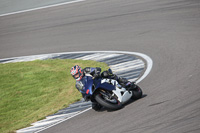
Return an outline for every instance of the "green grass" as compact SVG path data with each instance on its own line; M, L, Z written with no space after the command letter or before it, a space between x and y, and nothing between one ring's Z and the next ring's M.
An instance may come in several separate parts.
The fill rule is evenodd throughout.
M75 80L71 77L70 72L71 67L75 65L79 65L83 68L88 66L93 67L101 67L103 71L109 67L104 63L92 61L72 60L69 59L65 60L57 60L40 60L29 62L12 63L4 64L0 64L0 133L13 132L17 130L28 126L32 123L42 119L46 116L54 113L60 109L67 107L68 105L81 99L81 94L75 88Z

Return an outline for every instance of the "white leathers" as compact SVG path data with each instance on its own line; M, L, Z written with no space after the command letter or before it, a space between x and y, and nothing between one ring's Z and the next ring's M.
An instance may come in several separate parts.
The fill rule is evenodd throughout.
M121 86L116 80L110 79L103 79L102 81L101 79L101 84L106 83L104 82L109 83L115 86L115 90L111 91L118 97L118 101L122 103L122 104L128 102L126 101L130 101L128 100L132 97L132 93L130 90L130 92L125 89L126 88L121 87Z

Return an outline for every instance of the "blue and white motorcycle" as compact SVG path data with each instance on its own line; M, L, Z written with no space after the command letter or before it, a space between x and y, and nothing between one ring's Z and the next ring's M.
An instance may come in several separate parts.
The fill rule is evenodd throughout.
M128 102L130 99L134 99L134 100L138 99L142 97L142 91L140 87L135 84L134 83L135 89L128 89L121 86L117 81L113 79L103 78L101 77L93 79L94 78L90 75L87 75L87 74L83 77L82 81L85 81L80 84L80 85L82 89L80 90L83 95L85 98L86 99L90 100L94 103L96 103L100 105L102 108L102 106L106 108L107 109L116 110L122 108L124 104Z

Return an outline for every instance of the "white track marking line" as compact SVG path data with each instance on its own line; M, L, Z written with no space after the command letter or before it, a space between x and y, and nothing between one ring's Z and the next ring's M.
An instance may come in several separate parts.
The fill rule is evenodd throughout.
M22 13L27 12L38 10L47 8L59 6L63 5L72 4L73 3L85 1L86 0L73 0L75 1L71 1L62 3L56 4L45 6L40 7L36 8L35 8L24 10L14 12L2 14L0 14L0 17L11 15Z

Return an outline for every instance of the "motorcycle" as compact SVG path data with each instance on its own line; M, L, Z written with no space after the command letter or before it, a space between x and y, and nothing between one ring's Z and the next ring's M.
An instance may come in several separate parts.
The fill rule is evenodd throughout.
M140 87L134 83L131 83L136 87L133 89L128 89L124 87L121 86L116 80L112 79L104 78L102 77L94 78L90 75L87 75L87 74L82 78L86 78L82 80L85 82L81 82L81 85L80 85L82 89L80 90L82 94L85 98L86 99L98 104L101 106L105 107L107 109L116 110L122 108L125 103L126 103L131 99L136 100L142 97L142 91Z

